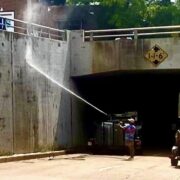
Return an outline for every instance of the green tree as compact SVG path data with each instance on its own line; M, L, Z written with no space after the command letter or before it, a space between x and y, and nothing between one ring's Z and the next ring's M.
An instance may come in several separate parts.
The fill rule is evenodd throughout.
M153 26L169 25L178 24L180 23L180 0L177 0L176 3L171 2L171 0L98 0L99 4L104 8L104 6L107 10L103 14L104 18L107 18L106 23L107 21L107 25L113 26L117 28L132 27ZM76 4L87 5L93 2L97 2L97 0L69 0L69 4Z
M143 23L146 10L145 0L128 0L127 1L123 1L123 3L116 3L113 5L114 11L115 12L111 15L109 23L113 24L117 27L119 28L122 27L138 27L142 25Z
M67 0L67 4L72 5L90 5L90 3L97 2L96 0Z

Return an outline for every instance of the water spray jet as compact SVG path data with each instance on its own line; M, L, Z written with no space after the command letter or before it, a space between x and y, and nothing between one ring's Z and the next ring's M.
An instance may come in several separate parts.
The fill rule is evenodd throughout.
M60 84L60 83L53 79L47 74L40 69L36 66L30 62L26 59L27 64L38 72L45 77L55 84L62 88L64 90L68 92L69 93L82 101L96 110L105 115L108 116L108 114L92 104L83 98L72 91L64 86L65 85Z

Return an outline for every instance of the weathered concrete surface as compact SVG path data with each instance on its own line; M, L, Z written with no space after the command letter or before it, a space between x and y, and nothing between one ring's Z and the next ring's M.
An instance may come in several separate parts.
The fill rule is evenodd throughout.
M91 180L95 180L99 179L108 180L112 179L115 180L126 180L124 179L133 180L150 180L154 179L163 180L180 180L179 166L176 168L170 166L170 160L164 153L161 157L161 154L149 156L138 156L132 161L127 161L128 156L106 156L108 155L99 156L83 154L75 154L73 155L64 155L55 157L54 159L49 161L48 158L15 162L5 163L0 164L0 174L1 180L32 180L30 179L39 180L56 180L54 179L63 180L85 180L83 179Z
M71 99L70 95L66 93L60 88L38 72L28 65L27 60L54 79L60 83L65 84L67 88L69 85L69 67L70 61L68 51L68 42L58 41L40 38L36 38L15 34L4 32L0 32L0 66L0 135L0 154L13 153L38 152L37 151L59 148L65 148L71 146L71 110L70 105Z
M0 153L1 153L7 152L8 153L13 151L13 120L12 122L13 116L12 97L12 68L11 64L12 62L11 45L11 41L12 35L8 33L0 33Z
M83 42L83 35L81 31L74 31L72 32L71 33L70 39L71 47L71 76L81 75L88 74L92 74L92 44L89 42Z
M41 38L26 36L4 32L0 32L0 111L0 153L19 153L34 152L51 149L71 147L87 145L87 140L85 126L86 118L84 113L86 106L78 100L67 93L60 88L30 66L27 62L28 61L55 80L78 93L78 88L70 77L105 72L125 70L147 70L174 69L179 70L180 64L178 61L179 55L180 38L149 39L136 41L123 39L117 41L97 42L83 42L82 31L69 32L68 41L58 41ZM156 43L169 54L168 58L163 62L157 66L144 59L144 54L155 45Z
M78 76L92 74L97 73L117 71L128 70L154 70L179 69L180 67L179 59L180 53L179 49L180 45L180 37L164 38L140 39L136 41L136 40L123 39L107 41L101 41L83 42L82 32L72 32L71 39L71 47L73 47L71 50L71 57L73 57L72 65L71 70L71 76ZM162 49L168 53L168 57L162 62L158 65L155 65L149 61L144 57L147 52L156 44L162 48Z

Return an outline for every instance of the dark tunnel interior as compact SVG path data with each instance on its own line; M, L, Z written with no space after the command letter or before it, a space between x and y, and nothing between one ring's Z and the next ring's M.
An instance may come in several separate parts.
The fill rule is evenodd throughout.
M135 71L131 72L118 72L110 73L79 77L73 78L82 97L83 97L96 106L105 112L113 114L126 112L131 111L138 111L138 120L142 125L142 142L144 147L159 148L169 148L173 145L174 141L174 136L175 130L171 128L174 123L178 126L178 97L180 89L180 72L170 71ZM89 136L93 134L94 130L93 128L93 124L106 118L104 115L98 112L91 107L87 107L85 114L86 120L86 124L87 132Z

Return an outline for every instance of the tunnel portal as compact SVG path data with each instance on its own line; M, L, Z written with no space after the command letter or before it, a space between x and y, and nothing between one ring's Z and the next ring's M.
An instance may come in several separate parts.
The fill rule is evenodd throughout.
M178 127L178 97L180 89L180 71L171 71L160 70L156 71L130 71L109 73L86 76L73 78L81 95L93 104L100 108L104 111L108 113L113 114L121 113L131 111L138 111L138 120L142 125L142 142L144 147L153 148L169 148L173 145L174 141L174 137L175 129L172 129L172 127L175 123ZM102 115L88 107L85 115L86 119L85 122L87 130L88 135L90 136L94 133L93 124L99 121L103 121Z

